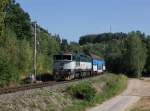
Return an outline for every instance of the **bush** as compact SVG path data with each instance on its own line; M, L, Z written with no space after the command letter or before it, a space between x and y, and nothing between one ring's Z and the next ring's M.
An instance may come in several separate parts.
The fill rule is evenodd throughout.
M10 63L10 58L7 54L4 49L0 48L0 53L1 51L0 56L0 87L5 86L10 84L10 82L14 81L12 82L16 82L18 79L18 77L16 73L16 69L15 66Z
M86 81L83 81L79 83L71 86L68 88L69 93L72 95L73 95L73 97L80 99L89 101L93 99L96 93L96 90L95 89L90 82Z

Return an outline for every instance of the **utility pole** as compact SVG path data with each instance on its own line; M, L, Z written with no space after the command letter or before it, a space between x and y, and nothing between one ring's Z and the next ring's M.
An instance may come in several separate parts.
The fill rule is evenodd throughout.
M32 82L35 82L36 80L37 70L37 66L36 68L37 64L37 30L36 32L37 28L37 23L35 20L34 25L34 39L32 40L34 40L33 44L34 42L33 49L33 62L34 74L32 76Z
M112 28L110 23L110 34L112 32Z

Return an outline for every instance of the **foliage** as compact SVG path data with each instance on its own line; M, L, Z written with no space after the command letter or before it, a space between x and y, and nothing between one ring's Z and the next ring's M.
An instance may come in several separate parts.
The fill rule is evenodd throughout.
M147 76L150 76L149 73L150 75L150 36L148 36L146 41L147 51L147 58L144 72Z
M92 100L95 95L96 91L90 82L84 81L82 82L81 82L77 84L73 85L68 88L68 90L71 94L72 95L77 98L80 99L87 100L88 101Z
M125 60L124 63L125 61L125 67L127 67L126 71L128 71L126 72L132 76L141 77L141 74L145 65L146 59L146 49L145 45L142 41L138 33L134 32L131 32L129 35L126 45L127 51L126 51L124 56Z
M17 83L31 74L33 70L32 65L33 48L32 47L33 40L32 39L32 33L34 33L33 26L32 26L29 14L24 11L20 6L20 5L13 0L10 1L12 2L6 3L8 4L2 7L6 9L2 12L7 12L5 17L3 21L4 21L2 25L1 21L0 27L3 27L3 35L0 36L0 48L2 51L0 55L1 57L1 69L0 74L1 76L0 81L4 81L2 85L7 85L12 82L12 81ZM37 71L39 75L39 73L52 72L53 56L56 52L57 54L60 49L60 41L59 35L52 35L47 31L38 25L37 28L37 37L38 41L37 46L37 62L37 66L38 70ZM1 3L0 3L1 6L3 4ZM4 57L7 56L6 58ZM2 78L4 77L5 79Z
M5 85L9 85L9 83L13 81L14 82L18 82L19 74L17 66L18 61L17 54L18 51L17 46L18 48L17 43L17 41L15 37L14 33L9 30L6 31L8 32L6 36L5 35L5 40L2 41L4 42L3 46L0 47L0 53L1 51L0 56L0 77L1 75L0 79L1 83L0 84L1 86ZM10 37L11 35L11 39Z
M62 39L61 46L61 51L66 52L68 51L68 41L66 39Z
M3 12L5 8L9 1L10 0L2 0L0 4L0 12Z
M31 28L31 23L30 19L29 14L24 11L17 2L16 4L15 1L11 1L7 7L8 7L6 11L7 11L6 17L5 20L5 25L10 28L16 33L17 39L22 39L31 40L32 33Z
M18 64L17 65L19 73L21 76L28 76L28 74L32 69L31 70L32 64L32 48L30 46L29 42L28 42L25 40L18 40L18 53L17 58Z
M122 71L123 65L122 63L123 59L123 55L121 45L123 44L119 41L112 41L110 44L109 42L105 50L105 54L106 66L109 70L109 71L117 73L121 73L123 70Z
M10 2L10 0L2 0L0 4L0 37L2 37L5 29L5 23L4 22L6 13L5 9Z
M127 37L127 34L125 33L119 32L121 33L104 33L100 34L90 35L81 36L79 42L80 45L83 45L89 43L99 43L106 42L114 40L121 40Z
M107 70L111 72L118 73L126 73L127 75L140 77L142 72L146 73L145 74L150 72L150 43L150 39L143 33L139 31L128 33L107 33L95 34L87 35L80 37L79 43L73 42L68 43L66 39L61 40L58 34L53 35L39 25L37 27L37 70L38 74L47 73L51 73L53 68L53 55L59 52L83 52L87 54L92 53L97 55L103 57L106 61ZM32 61L33 51L33 39L34 27L31 22L29 14L22 9L20 5L13 0L3 0L0 4L0 49L2 50L1 57L1 61L6 61L5 63L1 62L1 70L3 70L0 74L3 75L3 71L11 67L12 67L12 73L10 73L15 77L11 80L11 76L8 72L4 72L10 77L8 81L4 80L9 83L9 81L17 81L28 76L31 73L33 73ZM7 57L3 59L6 55L7 53Z
M43 27L42 29L39 25L37 30L38 40L38 50L37 48L38 53L37 56L38 54L37 62L38 72L41 73L51 72L52 70L53 59L53 55L58 53L60 50L60 45L58 39L58 35L57 37L53 36L47 32L43 30Z
M86 35L81 37L79 41L80 45L81 43L81 48L83 52L87 54L92 53L104 58L106 62L106 69L111 72L116 73L125 73L129 76L140 77L142 74L143 71L146 75L147 74L149 73L149 54L149 35L148 37L143 33L139 31L135 31L137 32L123 33L105 33L94 35ZM146 60L147 55L148 57ZM146 62L146 66L145 64Z
M4 86L9 85L10 82L16 80L17 80L16 74L15 71L16 70L14 66L12 65L11 64L10 59L7 55L7 54L4 49L0 48L0 53L1 51L0 56L0 86Z
M72 52L77 52L75 53L81 52L81 49L79 44L75 42L70 42L69 47L69 51Z

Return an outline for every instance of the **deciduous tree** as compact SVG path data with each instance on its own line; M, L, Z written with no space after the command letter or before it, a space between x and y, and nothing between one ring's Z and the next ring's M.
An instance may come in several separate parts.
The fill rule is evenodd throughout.
M130 34L129 32L128 39L126 45L126 52L124 56L124 61L126 70L128 73L129 74L132 76L140 77L142 76L142 72L144 68L146 60L146 49L145 45L142 41L139 34L135 32L131 32Z

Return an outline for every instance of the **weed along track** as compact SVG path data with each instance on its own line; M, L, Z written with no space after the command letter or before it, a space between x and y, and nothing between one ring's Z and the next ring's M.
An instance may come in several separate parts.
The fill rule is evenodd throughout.
M4 94L13 93L21 91L29 90L33 89L46 87L58 85L63 84L61 85L65 84L63 85L68 84L74 82L85 80L90 79L95 77L87 77L82 79L78 79L67 81L57 81L59 82L55 81L53 81L38 83L29 84L25 85L16 87L0 88L0 95ZM99 76L101 75L96 75Z
M0 91L0 95L10 93L14 93L15 92L29 90L29 89L42 88L43 87L55 85L57 83L54 81L50 81L52 82L37 83L29 84L17 87L5 88L1 88Z

